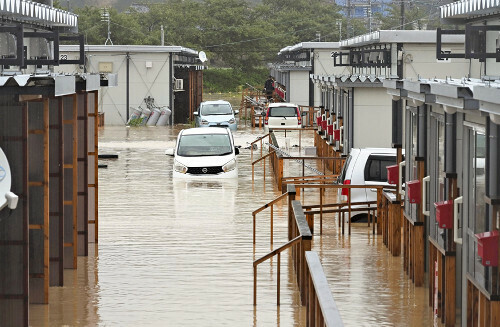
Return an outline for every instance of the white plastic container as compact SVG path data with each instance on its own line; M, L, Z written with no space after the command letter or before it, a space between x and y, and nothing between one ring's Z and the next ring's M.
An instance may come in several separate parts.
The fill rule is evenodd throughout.
M149 109L145 108L144 108L140 116L140 123L137 125L142 126L144 126L149 118L151 114L151 111Z
M161 110L156 108L154 108L148 120L147 121L146 126L155 126L161 114Z
M160 108L161 112L160 116L156 124L156 126L164 126L168 124L169 118L171 114L171 110L167 107Z
M127 125L134 124L140 117L142 113L142 110L140 109L134 108L130 108L133 109L133 110L130 116L128 122L127 120Z

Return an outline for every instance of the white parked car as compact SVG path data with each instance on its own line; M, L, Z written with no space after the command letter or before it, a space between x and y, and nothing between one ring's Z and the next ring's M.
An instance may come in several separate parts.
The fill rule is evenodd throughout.
M396 149L390 148L353 148L347 158L342 171L338 178L338 184L350 185L380 185L389 186L387 179L387 166L396 165ZM365 202L377 200L377 194L376 189L369 189L353 188L351 191L351 202ZM365 211L353 211L351 214L351 220L355 221L367 216ZM347 202L348 189L343 189L338 198Z
M270 103L267 108L266 112L263 112L264 120L264 132L267 133L274 128L288 128L293 129L302 128L302 116L299 109L298 105L290 103Z
M220 178L234 178L238 176L237 162L236 157L239 153L239 149L234 146L234 140L231 131L227 128L215 128L194 128L181 130L178 136L175 148L167 149L165 153L174 157L173 170L173 177L187 177Z

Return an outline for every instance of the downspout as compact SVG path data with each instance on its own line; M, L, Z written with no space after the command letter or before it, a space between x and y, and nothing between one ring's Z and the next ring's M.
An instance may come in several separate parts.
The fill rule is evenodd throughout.
M129 66L130 56L129 52L126 52L126 119L127 123L129 119L130 97L130 70Z
M170 68L169 81L169 106L171 110L171 124L173 127L174 123L174 119L175 115L173 96L174 98L173 85L174 72L173 61L173 54L171 51L169 54L169 64Z
M309 87L309 106L314 106L314 99L315 101L314 90L315 92L314 84L309 76L308 75ZM314 49L312 49L310 53L311 59L311 69L309 73L309 75L312 74L314 74L315 70L314 53Z

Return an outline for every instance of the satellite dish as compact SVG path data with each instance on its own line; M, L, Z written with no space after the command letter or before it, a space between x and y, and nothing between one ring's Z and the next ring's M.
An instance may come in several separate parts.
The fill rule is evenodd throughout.
M199 54L199 59L202 63L203 62L207 61L207 57L205 52L204 51L200 51Z

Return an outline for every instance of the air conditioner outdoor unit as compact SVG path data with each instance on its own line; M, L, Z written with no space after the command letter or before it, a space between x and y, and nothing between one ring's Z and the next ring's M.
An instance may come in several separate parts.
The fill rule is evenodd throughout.
M183 90L183 79L175 79L174 88L176 90Z

